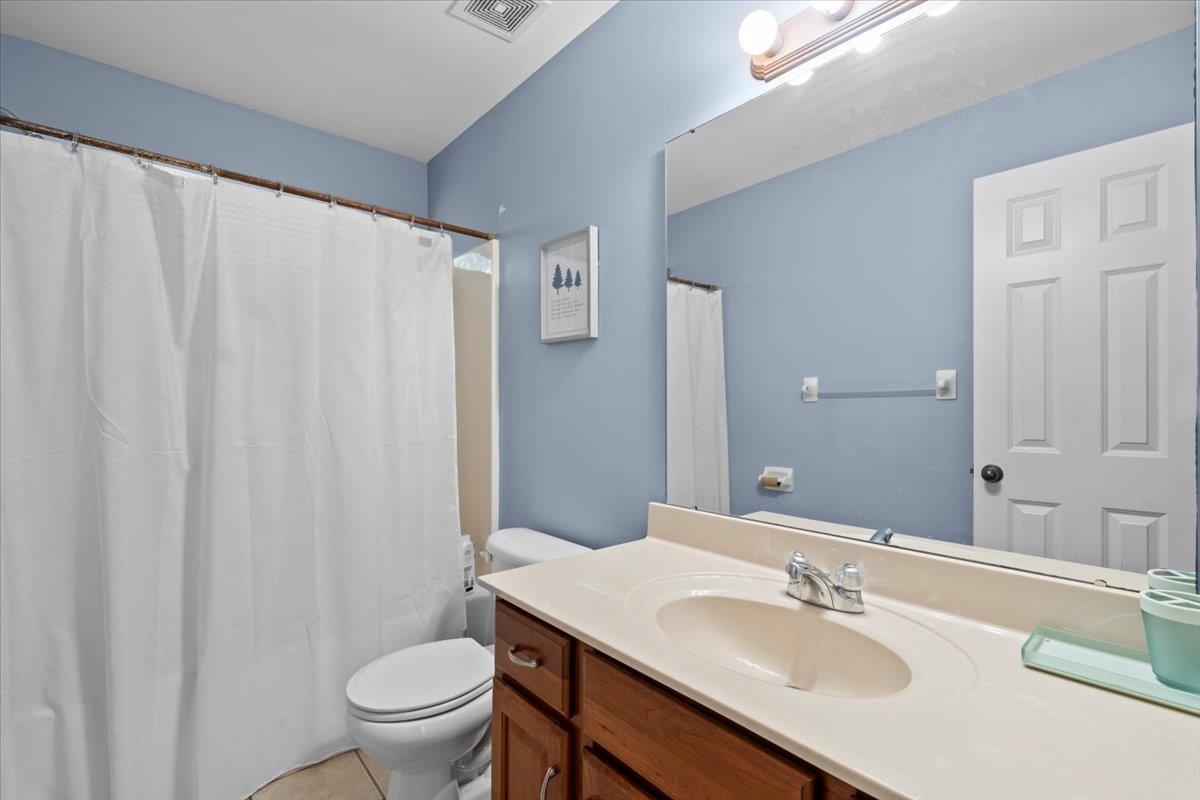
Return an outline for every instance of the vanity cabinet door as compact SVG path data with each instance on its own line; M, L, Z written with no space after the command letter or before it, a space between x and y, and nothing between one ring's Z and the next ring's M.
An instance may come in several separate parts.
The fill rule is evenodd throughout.
M654 796L644 791L607 764L604 760L590 749L583 749L582 754L582 800L657 800Z
M525 699L500 679L493 683L492 772L492 800L567 800L570 783L570 734L563 725Z
M622 764L674 800L815 800L817 787L814 773L753 739L711 713L702 710L616 662L588 649L583 656L582 700L583 732Z

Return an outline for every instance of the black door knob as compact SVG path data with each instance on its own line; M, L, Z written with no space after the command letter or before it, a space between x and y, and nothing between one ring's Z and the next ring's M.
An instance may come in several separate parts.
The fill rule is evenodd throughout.
M997 483L1001 481L1004 475L1003 470L998 466L993 464L989 464L982 467L980 471L980 476L985 482L992 483Z

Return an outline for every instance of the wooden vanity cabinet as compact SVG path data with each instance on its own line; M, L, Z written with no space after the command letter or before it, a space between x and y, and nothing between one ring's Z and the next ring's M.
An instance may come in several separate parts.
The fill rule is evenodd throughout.
M825 776L825 800L873 800L868 795L856 789L852 786L838 779L831 776Z
M867 795L784 752L769 743L503 601L496 602L496 679L494 684L492 800L872 800Z

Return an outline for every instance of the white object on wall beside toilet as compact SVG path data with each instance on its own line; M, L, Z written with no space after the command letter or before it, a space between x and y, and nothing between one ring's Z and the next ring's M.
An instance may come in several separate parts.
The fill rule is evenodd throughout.
M467 593L467 628L465 637L422 644L388 654L364 666L348 680L346 724L350 736L367 754L391 770L387 800L482 800L490 795L490 739L487 735L491 723L494 627L494 597L478 584ZM509 528L492 533L486 544L494 572L590 551L585 547L527 528ZM455 762L470 762L472 780L460 786L454 770Z
M475 585L474 546L469 535L462 535L460 538L464 591L471 592Z

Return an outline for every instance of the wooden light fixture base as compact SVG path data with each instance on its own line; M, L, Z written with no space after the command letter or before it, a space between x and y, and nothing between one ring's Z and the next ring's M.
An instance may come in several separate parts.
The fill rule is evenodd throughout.
M881 0L873 3L860 1L854 4L844 18L836 21L811 7L804 10L781 24L782 45L776 54L752 56L750 62L752 76L763 81L769 81L866 32L886 21L921 4L925 0Z

